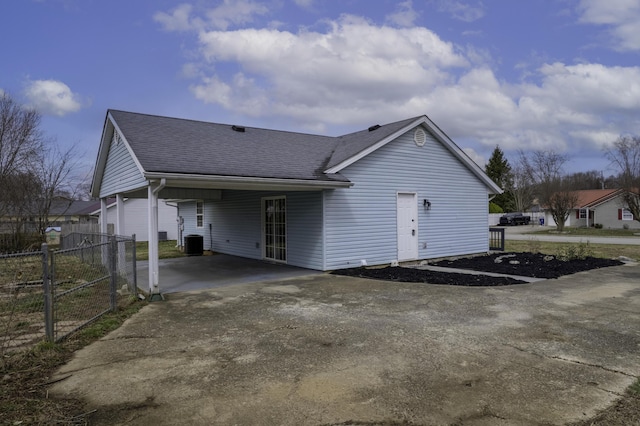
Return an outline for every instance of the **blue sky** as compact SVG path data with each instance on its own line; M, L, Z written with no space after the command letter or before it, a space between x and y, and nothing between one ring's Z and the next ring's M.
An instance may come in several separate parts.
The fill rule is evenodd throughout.
M636 0L539 0L535 1L477 0L196 0L189 2L162 0L3 0L0 6L0 47L4 55L0 69L0 89L25 104L39 108L43 116L42 129L64 147L76 144L87 169L94 163L107 108L266 128L337 135L426 113L481 166L498 144L511 160L519 150L555 150L569 155L568 171L609 170L601 150L622 134L640 134L640 3Z

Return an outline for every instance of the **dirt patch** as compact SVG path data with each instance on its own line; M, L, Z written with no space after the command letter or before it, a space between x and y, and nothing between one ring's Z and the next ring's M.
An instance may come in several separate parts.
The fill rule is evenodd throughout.
M495 254L466 257L453 260L443 260L429 264L434 266L529 277L549 279L593 269L622 265L622 262L616 260L588 257L583 259L561 260L555 256L538 253L495 253ZM392 281L469 286L501 286L526 283L523 281L508 277L495 277L487 275L474 275L425 270L412 267L396 267L374 268L361 267L334 271L333 274Z

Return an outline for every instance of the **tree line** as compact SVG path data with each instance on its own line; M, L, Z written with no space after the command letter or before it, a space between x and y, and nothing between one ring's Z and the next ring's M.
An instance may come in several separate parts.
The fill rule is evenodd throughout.
M560 232L572 210L577 207L578 197L577 190L602 189L622 189L622 207L629 209L635 220L640 221L640 136L620 136L613 144L604 149L604 154L617 174L605 177L601 171L594 170L569 174L564 171L569 158L565 155L552 150L529 152L519 151L512 166L497 145L484 169L487 175L504 190L503 194L496 195L490 202L489 209L491 213L513 212L523 212L529 210L535 203L550 212Z
M73 147L62 151L54 139L46 137L41 130L41 116L38 111L19 104L8 93L1 93L0 98L0 236L11 237L13 249L23 249L24 242L29 241L28 234L35 234L43 238L45 230L53 219L51 215L53 203L58 203L64 212L64 206L69 206L76 196L81 183L76 174L78 166L77 157Z

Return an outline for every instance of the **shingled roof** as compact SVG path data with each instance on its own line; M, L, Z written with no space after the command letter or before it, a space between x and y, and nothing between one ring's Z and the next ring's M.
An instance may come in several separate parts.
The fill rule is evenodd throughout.
M123 137L147 179L182 176L219 177L284 180L319 184L349 186L349 180L339 174L344 167L416 126L423 125L429 129L489 187L499 191L493 182L439 129L424 115L384 125L376 125L364 130L337 137L326 136L223 124L151 115L109 109L94 179L94 184L101 180L111 129L116 128Z

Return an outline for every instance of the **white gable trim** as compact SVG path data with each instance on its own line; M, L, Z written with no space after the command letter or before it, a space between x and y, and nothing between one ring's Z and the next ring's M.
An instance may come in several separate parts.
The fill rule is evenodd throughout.
M123 132L119 128L116 122L111 115L109 112L108 116L114 128L114 131L117 131L122 143L124 143L127 150L129 154L135 163L140 173L140 174L144 175L145 171L141 164L135 155Z
M91 188L91 194L96 197L99 196L101 186L107 162L107 159L111 144L114 132L118 132L121 143L124 143L127 151L133 160L137 168L141 175L144 175L144 169L131 148L122 131L120 130L110 112L108 112L103 129L95 168Z
M475 162L463 151L434 123L425 115L421 117L373 145L336 165L326 170L325 173L338 173L345 168L389 143L408 131L420 125L424 125L447 149L469 169L489 188L491 193L498 194L503 193L503 190L493 182Z
M324 171L325 174L332 174L337 173L348 166L363 158L394 140L412 128L424 122L425 117L418 119L404 127L373 145L351 157L346 159L334 166Z

